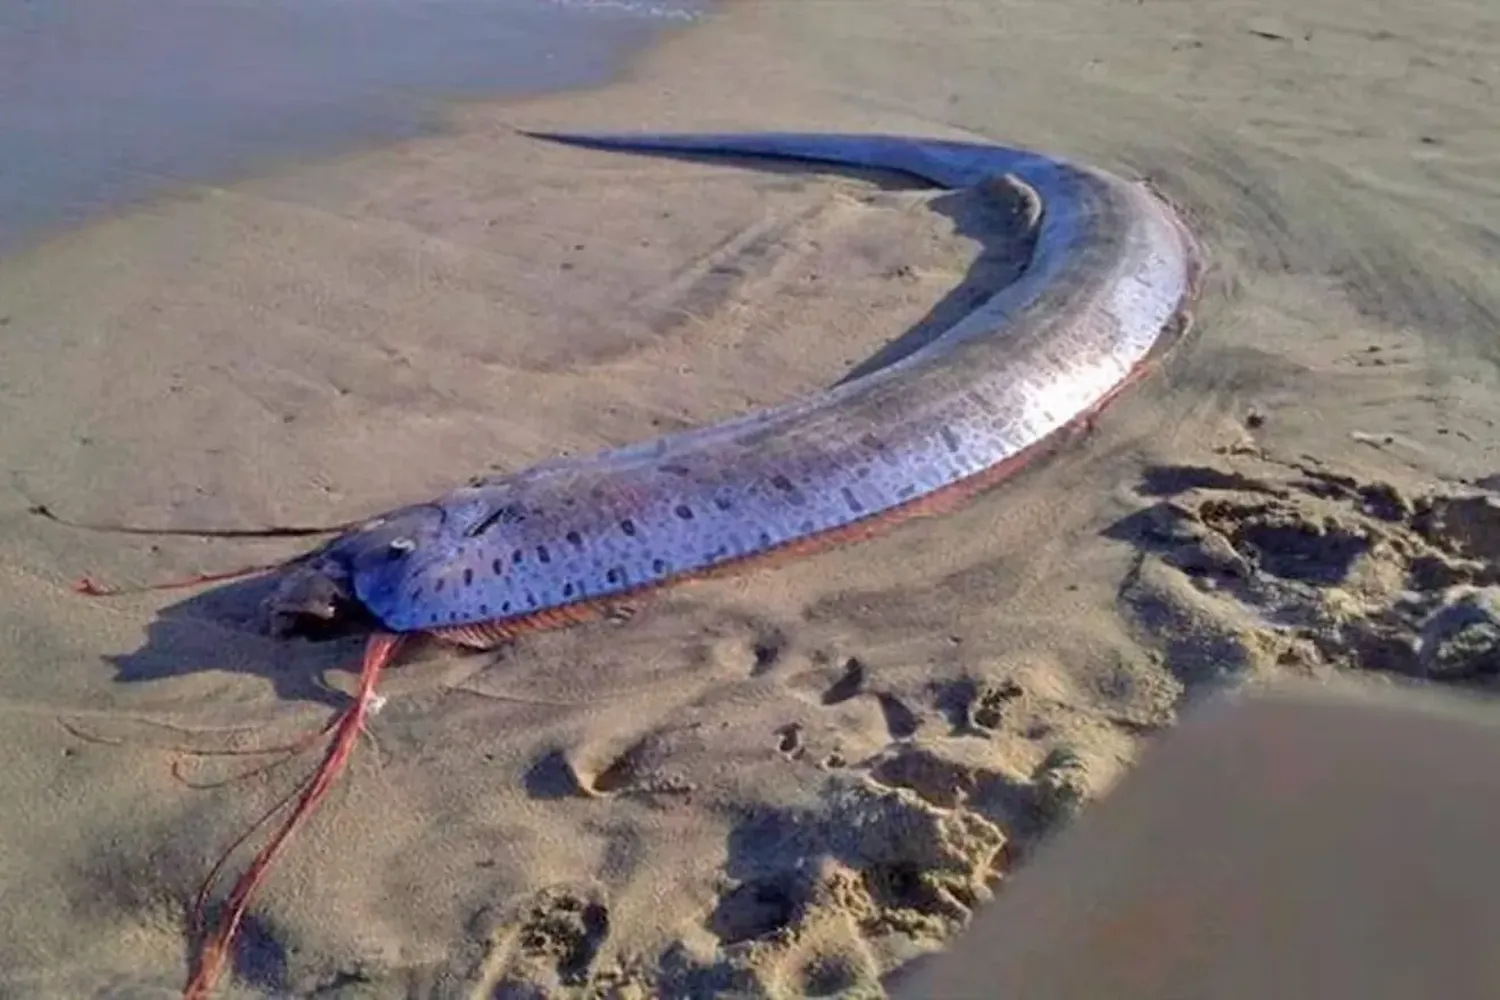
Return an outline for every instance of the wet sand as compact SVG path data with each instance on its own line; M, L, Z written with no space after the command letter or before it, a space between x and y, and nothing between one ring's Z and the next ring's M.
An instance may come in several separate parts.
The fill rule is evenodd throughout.
M638 62L620 83L584 93L456 107L450 132L221 186L185 186L135 212L56 236L0 269L0 701L5 823L0 828L0 983L20 996L152 995L183 980L186 909L216 854L312 763L206 791L173 778L171 747L274 746L323 721L350 688L358 643L276 643L259 633L249 587L91 602L68 591L77 575L136 582L290 554L296 543L146 539L76 531L26 514L38 502L74 518L214 526L343 521L435 493L478 473L633 441L817 390L902 333L1000 280L952 205L876 178L611 156L523 140L514 128L871 129L986 138L1047 149L1152 181L1184 208L1211 251L1213 270L1194 331L1163 370L1109 410L1090 439L949 517L907 524L885 538L739 578L691 585L642 606L635 618L538 636L494 656L429 652L388 675L384 707L347 780L289 850L251 913L233 996L434 996L860 995L910 958L942 947L1056 828L1108 789L1187 708L1227 688L1288 678L1487 688L1494 673L1500 517L1486 490L1496 472L1499 183L1492 175L1500 20L1478 2L1431 5L1067 4L736 4ZM181 771L200 784L239 772L250 758L195 757Z

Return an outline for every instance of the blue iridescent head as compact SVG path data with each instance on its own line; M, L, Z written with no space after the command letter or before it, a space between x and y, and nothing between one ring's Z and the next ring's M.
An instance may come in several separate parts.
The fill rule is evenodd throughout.
M443 508L429 503L406 507L374 519L348 531L284 568L265 607L271 633L281 637L297 635L313 638L326 638L383 624L370 602L380 606L379 594L398 585L414 559L431 552L438 542L447 517Z

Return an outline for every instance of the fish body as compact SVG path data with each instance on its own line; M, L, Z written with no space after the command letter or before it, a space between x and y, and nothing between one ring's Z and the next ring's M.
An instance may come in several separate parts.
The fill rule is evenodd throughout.
M1170 206L1145 185L1035 152L987 144L879 135L757 133L712 135L537 135L543 138L602 150L668 154L758 156L903 172L942 188L980 187L987 195L1035 207L1032 256L1021 274L944 332L892 364L784 405L637 444L481 480L365 523L306 557L278 599L283 613L306 611L308 588L356 606L392 633L429 632L469 646L488 647L532 625L577 618L630 594L879 525L996 480L1043 444L1105 405L1185 323L1201 267L1198 247Z

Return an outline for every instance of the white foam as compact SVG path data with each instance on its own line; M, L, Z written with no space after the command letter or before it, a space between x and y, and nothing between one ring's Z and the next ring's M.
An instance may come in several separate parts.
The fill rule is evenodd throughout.
M650 2L646 0L544 0L550 5L562 7L616 11L639 16L669 20L692 21L699 19L702 12L678 5Z

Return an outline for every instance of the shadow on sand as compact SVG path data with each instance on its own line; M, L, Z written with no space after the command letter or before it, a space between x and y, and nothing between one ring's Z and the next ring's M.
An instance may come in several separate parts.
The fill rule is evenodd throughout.
M347 704L349 696L322 683L323 671L340 667L358 671L361 653L361 637L349 632L314 639L275 639L269 632L261 604L277 582L273 574L214 586L163 608L147 629L147 639L137 651L104 658L115 668L115 680L124 683L146 682L210 671L251 674L266 679L281 700L312 702L340 708Z

